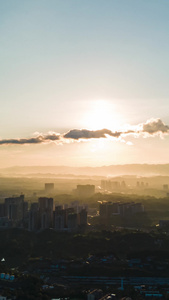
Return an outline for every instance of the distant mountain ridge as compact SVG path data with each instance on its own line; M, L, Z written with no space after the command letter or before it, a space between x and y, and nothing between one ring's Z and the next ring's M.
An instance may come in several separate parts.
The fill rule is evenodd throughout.
M41 174L49 173L54 174L70 174L78 175L101 176L111 176L128 175L149 176L160 175L165 176L169 175L169 164L126 164L122 165L113 165L97 167L80 167L58 166L17 166L6 168L1 168L0 171L1 176L4 175L14 175L18 174L19 175L40 173Z

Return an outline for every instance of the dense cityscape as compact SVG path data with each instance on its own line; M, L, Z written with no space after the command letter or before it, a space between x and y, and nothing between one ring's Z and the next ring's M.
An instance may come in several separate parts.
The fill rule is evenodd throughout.
M169 300L169 126L169 1L164 0L0 0L0 172L0 300L153 300L158 299Z
M169 281L168 272L169 254L169 213L164 215L164 206L169 209L168 196L168 183L162 181L156 188L153 183L155 179L145 178L143 182L137 178L129 184L126 176L123 180L115 179L75 179L56 179L45 183L45 178L41 183L42 189L37 189L33 182L37 181L37 177L32 180L32 188L29 183L29 178L25 178L22 188L24 192L17 196L11 196L5 197L5 193L9 195L14 187L11 183L13 179L7 179L5 185L1 185L0 220L0 236L1 240L0 249L1 258L0 267L0 287L1 299L41 299L72 298L93 300L126 299L168 299L169 291L168 287ZM63 182L65 187L72 182L69 188L71 192L64 194ZM162 198L153 197L153 193L161 193ZM143 184L146 180L150 183ZM10 190L5 190L8 185ZM16 180L22 182L22 178Z

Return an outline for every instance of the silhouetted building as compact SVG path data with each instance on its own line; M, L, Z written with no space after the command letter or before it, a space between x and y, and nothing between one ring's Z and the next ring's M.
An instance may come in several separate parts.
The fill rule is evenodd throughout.
M29 230L37 230L42 229L53 228L58 231L76 231L78 228L83 229L87 224L87 212L83 205L82 206L76 205L79 203L74 203L75 207L68 207L64 205L60 205L56 206L54 212L53 209L53 198L42 197L38 199L38 203L32 203L30 208L29 215L29 224L28 226Z
M71 231L76 231L78 227L78 217L77 213L69 213L68 215L67 224L67 228Z
M45 192L48 193L52 192L54 189L54 183L45 183Z
M54 216L54 229L58 231L75 231L79 228L84 228L87 224L87 211L83 208L77 212L77 207L70 207L65 209L61 206L57 206L55 207Z
M40 228L42 229L51 228L53 225L53 198L41 197L38 200L39 204L40 222Z
M14 197L6 198L5 201L5 216L7 216L9 220L12 220L19 221L23 219L25 213L26 205L24 203L24 195L20 195L19 197Z
M89 185L90 184L86 185L77 185L76 193L78 197L87 197L85 198L93 196L95 192L95 186L93 185Z
M4 203L0 203L0 217L5 217L5 204Z
M114 214L118 214L122 216L124 216L128 214L133 214L141 212L145 211L144 210L144 206L140 203L128 202L130 203L114 202L108 202L104 201L100 203L100 206L99 211L100 217L104 218L108 218L110 217Z
M31 231L35 231L39 229L40 227L40 220L39 205L36 201L35 203L32 203L31 206L29 213L29 220L28 229Z
M130 205L131 209L131 213L133 214L137 213L144 212L144 205L143 207L142 203L134 203Z
M87 225L87 213L86 209L83 209L79 212L78 217L79 217L78 220L78 224L79 226L83 226L83 227Z
M112 191L121 189L125 189L126 188L126 184L125 181L122 181L120 185L120 182L116 181L105 180L101 180L101 188L106 191L106 190L108 191Z
M65 215L65 211L62 206L57 206L55 207L54 216L54 229L59 231L63 231L65 227L65 221L66 217Z
M103 217L109 217L113 214L118 214L119 212L119 202L114 202L116 203L104 201L101 204L100 202L100 207L99 212L100 210L100 216Z
M23 205L23 220L27 219L28 217L28 202L25 202L24 200Z

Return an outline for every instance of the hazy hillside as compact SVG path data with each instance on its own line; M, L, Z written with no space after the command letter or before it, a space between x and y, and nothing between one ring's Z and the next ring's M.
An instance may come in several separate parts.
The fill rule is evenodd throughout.
M165 176L169 175L169 164L129 164L125 165L114 165L98 167L79 167L57 166L25 166L21 167L17 166L8 168L1 168L0 170L0 174L3 175L7 175L32 174L39 174L71 174L78 175L101 176L109 176L130 175L147 176L160 175Z

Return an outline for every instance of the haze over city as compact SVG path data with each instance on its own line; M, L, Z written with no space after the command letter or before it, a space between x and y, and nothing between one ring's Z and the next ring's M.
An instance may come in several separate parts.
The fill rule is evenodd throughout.
M56 165L79 166L98 166L116 164L149 163L168 163L169 131L168 101L169 95L168 79L169 27L168 11L169 5L168 1L124 1L101 0L85 1L69 0L64 1L50 0L32 1L1 1L0 20L1 47L0 51L1 67L0 71L1 83L0 96L1 106L0 161L1 167L22 166L48 166Z
M0 300L128 300L169 299L169 116L168 112L169 106L169 1L163 0L0 0L0 180Z

